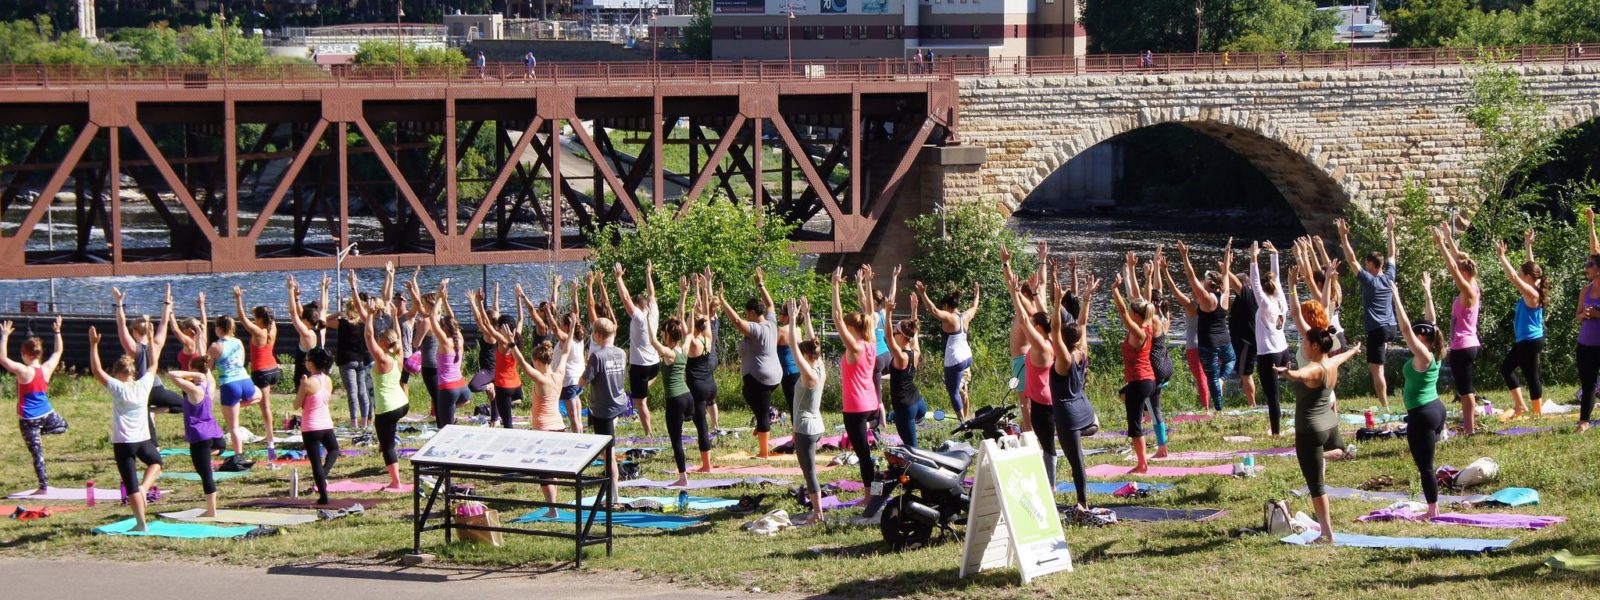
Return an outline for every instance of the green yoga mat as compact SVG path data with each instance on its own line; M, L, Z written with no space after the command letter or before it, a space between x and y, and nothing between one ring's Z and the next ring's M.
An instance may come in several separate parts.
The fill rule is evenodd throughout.
M1562 549L1546 560L1545 564L1553 568L1558 569L1582 572L1589 572L1600 571L1600 555L1575 555L1566 549Z
M315 523L317 519L316 515L291 514L260 511L219 509L214 517L202 517L204 509L196 508L180 512L160 513L161 517L179 521L198 523L229 523L279 527Z
M94 529L93 533L115 535L162 537L190 539L234 538L243 536L258 528L254 526L242 526L232 527L195 523L173 523L161 521L148 521L147 531L139 532L131 531L138 524L135 518L130 518Z
M216 481L222 481L246 476L252 474L250 471L213 471L213 479ZM164 472L161 477L192 481L200 481L200 477L198 473L190 472Z

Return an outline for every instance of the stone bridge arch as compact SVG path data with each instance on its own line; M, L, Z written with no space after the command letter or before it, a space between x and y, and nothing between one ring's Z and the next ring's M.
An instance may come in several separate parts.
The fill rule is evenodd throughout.
M1126 133L1147 127L1168 123L1180 125L1212 138L1248 160L1282 193L1309 232L1324 234L1331 233L1333 220L1341 216L1352 201L1362 201L1360 182L1316 143L1305 139L1289 128L1275 123L1270 115L1255 114L1247 110L1219 109L1197 110L1167 107L1146 109L1135 113L1109 117L1089 124L1076 134L1064 140L1040 143L1045 147L1042 163L1013 189L1005 208L1014 210L1030 197L1049 176L1092 147Z

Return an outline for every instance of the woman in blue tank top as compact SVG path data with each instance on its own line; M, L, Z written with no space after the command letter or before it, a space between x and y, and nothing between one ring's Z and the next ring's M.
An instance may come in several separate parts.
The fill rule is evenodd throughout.
M1532 399L1533 414L1541 415L1543 390L1539 364L1544 345L1544 316L1548 286L1548 281L1541 266L1536 262L1533 250L1534 232L1530 228L1524 235L1525 260L1519 268L1513 266L1507 257L1508 245L1502 241L1497 246L1498 262L1520 296L1515 308L1513 323L1515 342L1499 367L1514 403L1514 417L1523 415L1527 411L1522 385L1516 373L1519 368L1527 379L1528 396Z

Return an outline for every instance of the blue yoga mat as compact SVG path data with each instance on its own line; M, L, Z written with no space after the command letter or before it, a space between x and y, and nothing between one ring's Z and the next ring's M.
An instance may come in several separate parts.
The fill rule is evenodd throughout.
M729 508L737 505L739 500L722 498L689 496L686 501L686 507L690 510L711 510ZM617 504L626 505L636 500L650 500L659 503L665 507L676 507L678 500L677 496L651 496L633 497L619 496L616 500ZM597 498L591 496L583 499L580 503L587 506L593 504Z
M684 528L704 522L704 518L694 518L645 513L621 512L612 514L613 525L636 528L651 528L669 530ZM574 523L576 518L571 511L561 510L556 518L544 517L544 510L526 514L516 518L512 522L522 523L553 522ZM604 515L595 515L595 525L604 525Z
M1514 541L1510 539L1431 538L1370 536L1335 532L1333 545L1340 546L1371 548L1420 549L1452 552L1479 553L1506 548ZM1308 545L1319 536L1319 532L1310 531L1300 534L1292 535L1282 538L1281 542L1303 546Z
M252 474L250 471L213 471L213 480L220 481L242 477ZM200 477L198 473L190 472L164 472L161 477L192 481L200 481Z
M1510 507L1516 507L1534 504L1538 504L1540 500L1539 493L1535 490L1529 488L1515 487L1509 487L1496 492L1482 499L1483 502L1492 502Z
M243 536L257 528L254 526L220 526L198 523L176 523L152 520L147 523L148 530L141 532L131 531L138 524L135 518L130 518L94 529L94 533L116 535L163 537L188 539L231 538Z
M1131 482L1089 482L1086 487L1086 491L1091 494L1104 495L1110 495ZM1175 485L1168 483L1161 483L1153 484L1149 483L1135 482L1138 489L1156 492L1172 489ZM1072 481L1059 481L1054 490L1058 493L1075 493L1075 488Z

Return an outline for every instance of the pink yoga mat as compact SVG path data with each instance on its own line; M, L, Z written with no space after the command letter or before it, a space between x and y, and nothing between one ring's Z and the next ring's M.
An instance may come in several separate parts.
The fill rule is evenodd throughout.
M1166 422L1172 424L1177 424L1193 422L1199 422L1211 420L1215 417L1210 414L1180 414L1178 415L1171 415L1166 417Z
M1167 457L1149 459L1156 461L1174 461L1197 460L1209 461L1214 460L1232 460L1240 458L1246 455L1269 456L1294 455L1296 451L1292 448L1274 448L1262 450L1205 451L1187 451L1170 453Z
M850 480L840 480L830 484L842 491L861 491L865 489L865 487L860 481Z
M34 495L35 490L30 490L13 494L5 498L9 499L46 500L51 501L69 501L86 502L88 497L86 489L81 487L64 488L60 487L52 487L47 489L47 493L42 495ZM121 494L118 485L114 484L110 489L99 487L95 488L94 493L97 502L120 502Z
M750 466L729 466L713 467L712 474L744 475L800 476L804 474L799 467L784 467L761 465L754 465ZM820 473L834 468L833 466L819 466L816 471Z
M1148 472L1142 475L1160 477L1177 477L1193 475L1231 475L1233 471L1233 464L1223 464L1203 467L1188 467L1150 466ZM1085 473L1090 477L1106 478L1128 476L1135 467L1123 465L1100 464L1088 468ZM1262 465L1257 465L1255 469L1259 472L1265 469Z
M407 494L413 491L413 485L403 483L399 488L389 488L386 483L374 482L360 482L349 480L344 480L328 484L328 492L333 493L370 493L381 492L401 494Z

